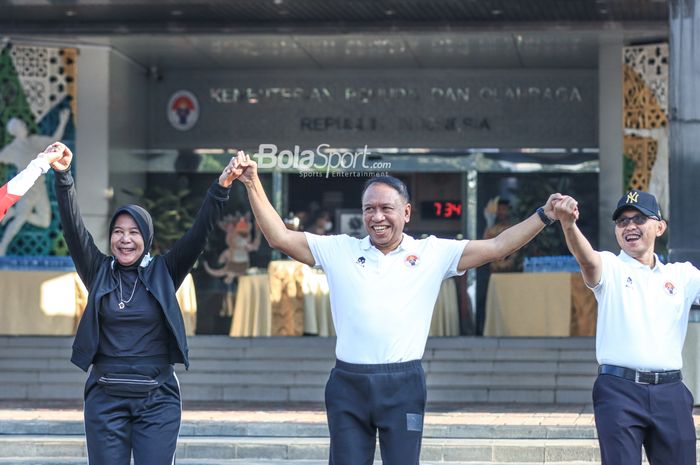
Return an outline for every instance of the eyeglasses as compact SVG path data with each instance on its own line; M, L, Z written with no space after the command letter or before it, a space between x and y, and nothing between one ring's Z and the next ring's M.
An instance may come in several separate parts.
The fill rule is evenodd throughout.
M659 219L655 217L648 217L644 215L638 215L640 214L629 217L620 217L614 221L616 226L620 228L626 228L630 223L634 223L636 225L642 225L646 223L649 218L657 220Z

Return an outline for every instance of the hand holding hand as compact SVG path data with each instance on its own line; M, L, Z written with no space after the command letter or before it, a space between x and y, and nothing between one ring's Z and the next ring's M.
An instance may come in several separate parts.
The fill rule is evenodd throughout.
M222 187L229 188L233 182L236 178L240 176L240 170L237 166L237 157L232 157L227 165L222 172L219 178L219 183Z
M40 156L47 160L55 171L64 171L69 169L73 156L72 151L64 144L60 142L56 142L48 146Z
M554 209L554 214L558 220L559 220L563 227L569 226L578 220L579 216L578 204L576 200L569 196L564 196L560 201L556 202Z
M218 183L224 187L228 187L237 179L244 183L251 182L257 174L257 164L243 151L239 150L236 156L231 158L228 164L220 176Z
M546 216L553 221L555 221L558 219L555 214L554 209L555 204L559 202L564 196L559 193L553 193L548 199L543 208Z
M237 168L241 171L238 179L246 185L253 183L257 177L257 163L248 155L242 151L238 151L237 158L236 157L237 164Z
M53 146L49 146L45 151L38 154L36 158L44 160L48 163L51 164L58 161L63 157L62 152L57 151L52 149Z

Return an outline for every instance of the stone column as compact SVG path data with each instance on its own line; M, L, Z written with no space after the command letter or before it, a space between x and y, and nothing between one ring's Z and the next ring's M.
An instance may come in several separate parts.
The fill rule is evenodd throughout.
M623 138L622 129L623 97L622 93L623 83L622 51L623 47L623 40L621 32L611 32L602 38L598 56L599 62L598 78L599 96L599 119L598 123L599 131L599 161L600 165L599 180L599 250L618 251L619 247L616 242L611 219L611 215L615 208L617 201L623 192Z
M671 261L690 261L700 267L700 186L700 46L700 0L670 0L670 35L669 102L670 124L669 164L670 194L670 210L669 253Z
M103 251L109 251L108 237L109 201L106 194L109 184L109 121L110 115L109 88L110 51L105 47L80 47L77 65L77 92L76 151L76 176L77 196L83 218L97 245Z

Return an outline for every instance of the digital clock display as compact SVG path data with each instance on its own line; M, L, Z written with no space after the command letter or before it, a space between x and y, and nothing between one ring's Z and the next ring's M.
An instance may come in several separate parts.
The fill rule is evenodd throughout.
M461 219L462 211L462 202L454 200L436 200L434 201L425 201L421 202L421 217L424 219L440 219L457 220Z

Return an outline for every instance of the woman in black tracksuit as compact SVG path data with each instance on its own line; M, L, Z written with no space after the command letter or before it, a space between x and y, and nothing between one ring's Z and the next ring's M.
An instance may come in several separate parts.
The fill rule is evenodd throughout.
M207 237L220 217L232 182L232 164L228 165L214 184L209 189L192 227L164 255L152 257L148 254L153 238L153 224L149 213L135 204L119 207L110 221L110 256L101 253L86 228L79 212L74 184L69 168L73 154L64 144L54 143L48 150L63 152L62 158L54 163L56 192L64 236L78 273L89 292L87 305L76 332L71 361L85 371L92 365L85 387L84 412L89 464L129 465L132 451L135 465L166 465L173 464L181 416L181 402L178 382L173 370L174 362L189 366L187 344L183 319L176 298L176 291L204 248Z

